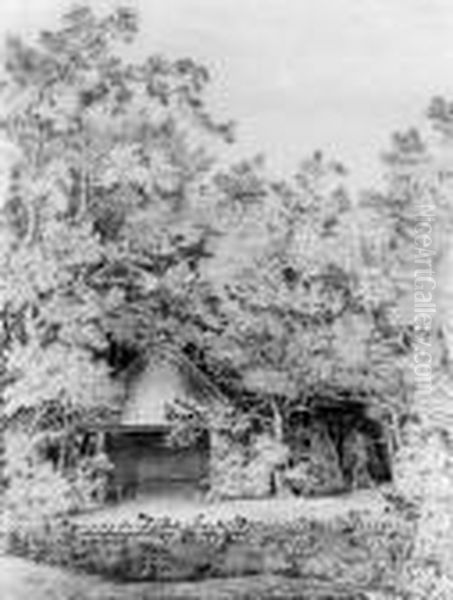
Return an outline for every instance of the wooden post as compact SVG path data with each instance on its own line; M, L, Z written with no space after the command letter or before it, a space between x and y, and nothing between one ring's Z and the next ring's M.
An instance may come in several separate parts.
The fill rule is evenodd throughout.
M280 411L275 400L272 400L271 404L273 413L273 422L274 436L276 441L283 444L284 436L283 419Z
M97 433L96 438L96 455L101 454L99 453L104 453L106 448L106 435L105 431L101 430L100 429Z

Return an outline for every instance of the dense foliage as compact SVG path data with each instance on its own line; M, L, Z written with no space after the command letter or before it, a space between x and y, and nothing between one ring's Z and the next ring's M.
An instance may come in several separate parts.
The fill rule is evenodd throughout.
M184 340L184 328L190 329L201 260L212 232L203 204L202 182L211 163L206 141L230 139L230 126L214 124L203 106L203 92L209 76L204 68L187 59L172 62L155 55L140 65L129 64L117 54L117 44L130 42L137 30L136 16L125 9L99 20L89 9L81 8L68 13L59 32L44 32L34 47L14 38L7 41L5 99L8 108L3 125L8 139L17 147L17 156L12 167L10 192L3 207L1 307L6 378L4 415L10 429L25 421L32 454L38 444L45 451L56 445L60 468L68 468L78 429L118 407L122 398L121 369L159 338L173 336L176 330Z

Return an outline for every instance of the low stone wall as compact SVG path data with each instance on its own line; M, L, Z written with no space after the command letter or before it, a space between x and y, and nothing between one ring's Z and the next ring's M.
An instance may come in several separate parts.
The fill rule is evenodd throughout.
M410 523L391 515L378 522L367 521L358 514L352 513L346 517L337 518L328 523L303 518L291 523L273 523L255 522L240 518L214 523L208 522L201 517L190 523L183 523L165 518L154 519L143 517L140 522L88 527L63 520L24 529L17 527L9 533L8 548L11 553L49 564L59 565L124 581L185 580L219 577L233 577L257 574L275 574L301 578L312 583L382 590L395 590L402 565L411 549L412 532Z

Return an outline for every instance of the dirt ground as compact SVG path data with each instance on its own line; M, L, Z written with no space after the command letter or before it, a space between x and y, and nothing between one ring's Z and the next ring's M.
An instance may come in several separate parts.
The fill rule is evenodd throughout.
M105 522L119 523L123 521L131 522L140 514L153 517L167 517L184 522L190 521L202 515L204 519L209 521L228 520L237 516L257 521L289 521L303 517L322 520L328 520L338 516L345 515L352 511L358 511L362 514L371 514L377 517L385 508L387 504L382 494L375 490L367 490L350 494L320 498L274 498L263 500L238 500L215 503L198 503L165 498L144 498L126 502L118 506L113 506L82 515L77 520L85 524Z
M34 564L22 559L3 556L0 560L0 600L391 600L385 596L370 592L365 593L357 590L324 590L311 588L305 581L280 577L255 577L170 584L149 583L139 584L120 584L108 582L96 577L76 574L59 569Z

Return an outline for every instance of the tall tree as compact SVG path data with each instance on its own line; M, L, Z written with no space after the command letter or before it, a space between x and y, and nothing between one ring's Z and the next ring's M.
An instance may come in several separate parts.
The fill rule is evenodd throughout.
M445 264L449 259L452 216L451 201L448 194L450 166L445 144L449 115L445 101L436 98L430 109L429 116L444 138L440 145L427 146L415 129L393 136L391 151L384 156L388 171L388 187L386 193L374 197L374 207L385 236L383 242L386 270L396 293L387 310L392 316L395 329L405 341L400 353L394 357L402 376L401 406L397 407L399 418L399 444L395 458L395 485L402 496L417 505L420 512L413 561L408 563L408 586L415 598L449 598L452 590L450 541L453 529L453 522L450 508L453 485L453 472L451 468L452 399L451 394L451 364L448 336L449 325L445 298L450 286L446 278L438 275L446 274ZM426 574L434 569L431 578Z
M374 303L381 301L364 290L358 214L349 197L344 180L345 168L334 161L328 161L318 152L313 157L303 162L293 182L274 182L267 174L261 158L237 165L218 178L219 193L229 200L224 201L228 213L225 223L234 223L221 239L221 250L211 263L212 276L213 310L217 316L218 329L206 338L204 350L208 361L221 379L223 370L229 385L233 385L243 407L250 403L250 411L257 411L261 418L275 424L286 423L291 412L302 408L317 395L354 398L367 396L371 404L378 395L385 396L368 366L376 320Z
M8 107L2 129L18 151L11 173L11 188L2 213L3 238L1 299L8 377L4 411L10 424L26 412L29 430L42 442L43 421L57 406L59 435L65 444L72 431L101 411L115 409L123 394L114 377L124 364L162 335L170 336L189 325L190 301L196 294L199 265L213 231L204 215L203 182L214 160L207 148L231 140L231 126L214 122L204 106L204 91L209 79L206 69L189 59L171 61L154 55L141 64L131 64L117 52L118 45L132 42L138 29L137 15L125 8L98 19L89 8L75 8L65 16L60 30L42 33L34 46L14 37L7 41L3 93Z

